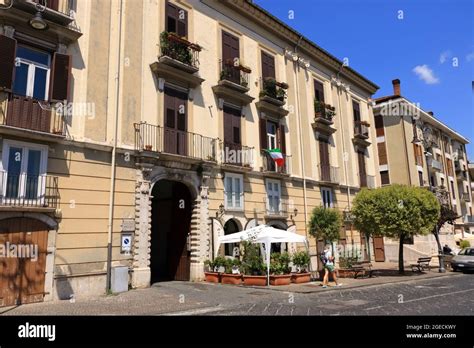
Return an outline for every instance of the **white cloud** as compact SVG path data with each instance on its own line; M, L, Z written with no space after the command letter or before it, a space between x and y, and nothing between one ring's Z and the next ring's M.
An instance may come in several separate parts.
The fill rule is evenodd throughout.
M466 59L469 63L470 62L474 60L474 52L469 53L466 57Z
M439 60L441 64L445 63L448 58L451 57L452 54L451 51L447 50L445 51L443 51L440 55Z
M415 67L412 71L422 80L427 84L436 84L440 82L439 78L436 77L433 72L428 66L429 65L423 64L425 65L419 65Z

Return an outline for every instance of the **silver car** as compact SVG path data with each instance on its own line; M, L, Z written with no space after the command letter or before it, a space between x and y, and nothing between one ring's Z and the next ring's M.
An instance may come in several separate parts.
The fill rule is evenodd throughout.
M474 248L465 248L452 258L451 263L451 264L453 271L458 271L456 270L465 271L473 271L474 269Z

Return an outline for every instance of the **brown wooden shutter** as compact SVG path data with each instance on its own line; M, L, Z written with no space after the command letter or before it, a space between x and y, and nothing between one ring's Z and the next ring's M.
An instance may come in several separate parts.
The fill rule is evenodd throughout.
M71 61L71 57L72 56L58 53L55 53L53 59L51 79L50 86L50 101L55 102L61 102L65 100L69 100L70 92Z
M275 61L274 57L264 52L263 51L261 56L262 62L262 75L263 79L267 78L271 78L275 79Z
M285 127L284 125L280 125L279 127L280 135L279 133L280 141L280 149L282 153L282 154L286 154L286 146L285 131Z
M316 80L314 80L315 99L321 102L323 102L325 101L324 96L324 89L323 84Z
M260 135L260 146L261 150L264 150L268 148L267 135L267 123L266 119L261 118L259 119Z
M377 137L386 135L385 134L384 131L384 126L383 117L379 115L377 116L375 116L375 121L376 133Z
M188 20L187 22L188 15L187 11L183 9L179 8L177 8L177 32L178 36L183 37L187 37L188 35Z
M359 103L358 103L355 101L352 102L353 106L353 111L354 121L359 121L361 120L360 115L360 108Z
M327 167L330 165L329 154L329 150L328 143L326 140L320 139L319 142L320 158L320 162L321 166L323 166Z
M224 31L222 33L222 44L223 52L222 57L224 61L224 62L231 61L233 65L235 58L239 58L240 56L239 39L233 35L230 34Z
M167 33L168 32L177 33L178 21L178 11L177 7L172 4L168 1L167 0L165 14L166 23L165 24Z
M58 11L59 7L59 0L48 0L47 3L47 7L53 10L54 10Z
M365 163L365 157L363 152L358 152L358 162L359 166L360 186L363 187L367 187L367 177Z
M17 42L16 40L0 34L0 90L12 91L13 86L15 67L16 50Z

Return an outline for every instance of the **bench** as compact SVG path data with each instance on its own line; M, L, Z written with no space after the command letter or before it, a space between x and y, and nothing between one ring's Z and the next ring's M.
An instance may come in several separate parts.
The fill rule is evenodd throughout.
M372 264L369 262L356 262L348 269L353 272L354 272L354 279L356 279L358 274L360 273L366 275L364 274L368 274L369 278L371 278L373 273Z
M422 272L425 270L430 270L430 262L432 258L433 257L420 257L422 258L418 258L417 263L409 265L412 267L412 271L415 272Z

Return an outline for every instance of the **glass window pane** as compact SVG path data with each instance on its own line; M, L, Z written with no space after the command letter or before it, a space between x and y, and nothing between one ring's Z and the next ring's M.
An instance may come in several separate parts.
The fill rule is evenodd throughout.
M47 70L40 68L36 67L35 70L34 88L33 93L33 98L40 100L46 100L46 96L47 74Z
M18 46L17 49L17 57L24 59L47 66L49 66L49 54L44 52L42 52L35 50L22 46Z
M8 168L8 174L7 181L6 190L5 194L6 198L17 198L19 194L19 187L21 167L21 163L23 155L21 148L11 147L9 151Z
M20 66L16 67L14 84L13 87L13 93L17 95L26 96L28 77L28 64L21 63Z
M226 182L225 189L226 193L227 205L228 207L232 207L232 178L227 177L225 181Z
M235 181L234 186L235 184L234 194L235 192L235 205L238 209L239 208L241 207L240 200L241 194L240 179L236 178Z
M26 175L25 199L36 199L38 196L38 191L40 180L39 173L40 175L40 169L41 151L37 150L29 150L28 153L27 176Z

